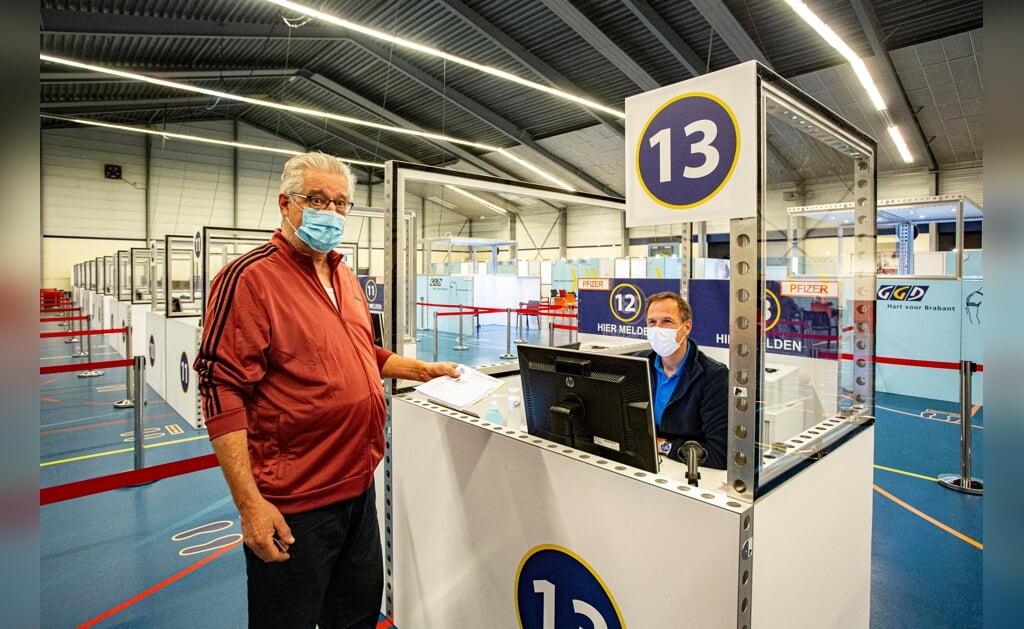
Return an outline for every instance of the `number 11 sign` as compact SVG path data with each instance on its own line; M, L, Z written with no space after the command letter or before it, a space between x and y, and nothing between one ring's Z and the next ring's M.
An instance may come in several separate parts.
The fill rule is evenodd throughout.
M626 221L628 227L752 216L756 213L756 158L757 144L755 119L757 91L756 61L738 65L626 99Z

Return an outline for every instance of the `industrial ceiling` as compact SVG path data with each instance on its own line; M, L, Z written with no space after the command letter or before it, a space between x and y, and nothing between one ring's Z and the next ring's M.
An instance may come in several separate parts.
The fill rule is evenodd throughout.
M914 162L904 163L889 139L883 119L860 86L850 65L780 0L406 0L402 1L326 0L306 7L413 41L623 110L626 97L753 59L765 65L877 140L879 175L926 170L939 172L982 165L982 0L805 0L866 63L911 151ZM583 191L624 196L624 124L615 116L319 20L263 0L41 0L40 53L242 96L467 140L502 149L538 165ZM538 182L537 175L500 152L442 140L405 135L122 78L40 60L40 114L171 129L196 121L237 120L304 147L373 163L396 159L438 166L455 164L487 174ZM379 180L381 170L361 167L357 173L362 182ZM41 117L43 129L78 126L63 120Z

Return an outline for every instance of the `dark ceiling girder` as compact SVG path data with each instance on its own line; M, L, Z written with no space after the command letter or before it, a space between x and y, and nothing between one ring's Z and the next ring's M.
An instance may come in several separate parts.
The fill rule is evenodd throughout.
M883 75L878 77L880 83L888 83L895 86L894 102L885 103L894 112L900 112L902 118L908 121L907 127L911 137L907 138L908 145L916 145L916 153L926 155L930 171L937 171L937 162L928 142L925 138L920 123L907 98L906 93L889 55L882 42L885 40L879 20L870 0L850 0L854 10L869 42L875 57L878 62L875 66Z
M721 0L690 0L691 3L719 35L740 61L756 60L767 67L772 68L771 63L764 54L738 22Z
M640 87L644 91L653 90L662 86L633 60L630 56L611 40L592 22L580 11L567 0L540 0L545 6L574 30L625 75Z
M334 41L347 39L394 66L422 85L449 99L463 109L501 132L514 141L526 146L603 193L616 196L623 196L574 165L540 146L529 133L465 96L445 87L440 81L400 58L390 54L372 38L336 28L327 28L306 26L289 33L287 27L245 24L226 24L203 20L187 21L188 28L181 29L178 21L157 19L140 16L115 16L67 11L42 10L41 15L42 33L57 32L79 34L137 36L200 37L229 38L246 37L267 39L279 32L281 37L328 39Z
M423 130L421 127L392 112L382 109L363 96L320 74L313 74L307 79L322 89L332 92L352 102L370 113L378 116L397 126L417 130ZM498 168L455 144L433 140L423 139L438 146L465 161L481 169L484 173L496 176L508 177L509 173Z
M655 12L645 0L622 0L623 3L666 49L693 77L706 73L706 64L702 60L669 25L660 15ZM682 77L678 80L683 80L690 77Z
M40 110L62 115L71 115L61 110L73 109L73 114L111 114L133 112L179 109L208 109L218 99L203 95L188 97L149 99L87 100L40 103ZM238 102L221 102L219 106L245 107L249 104Z
M259 70L220 70L203 71L199 70L154 72L147 75L155 78L181 80L242 80L252 78L286 78L299 77L349 100L367 111L385 118L394 123L410 128L419 129L416 125L390 112L383 112L366 98L347 88L343 87L321 75L298 70L263 69ZM88 113L116 113L103 111L103 103L119 106L126 104L140 106L131 108L140 110L151 109L165 109L163 103L193 103L193 107L206 106L204 102L216 101L213 97L199 95L173 99L161 99L157 102L138 99L129 101L96 101L89 106ZM130 80L88 72L58 72L41 74L41 83L70 83L104 81L132 82ZM424 140L441 146L466 161L475 165L486 173L497 176L510 177L509 173L463 150L456 145L430 140ZM87 113L80 102L48 103L42 106L47 109L59 109L72 108L82 113ZM402 153L386 149L395 160L416 161ZM222 104L236 106L248 106L247 103L222 102ZM251 98L267 98L263 95L246 94ZM353 142L369 152L375 152L364 145Z
M387 49L366 37L351 37L350 41L402 72L428 89L445 98L505 135L510 139L531 149L568 172L578 177L605 194L622 197L622 195L591 176L578 167L540 146L528 131L517 126L454 89L445 86L442 82L405 60L390 54Z
M460 0L436 0L442 5L495 44L549 85L573 94L585 94L585 91L580 89L560 73L509 36L497 28ZM624 130L621 120L588 107L580 107L619 137L624 137Z

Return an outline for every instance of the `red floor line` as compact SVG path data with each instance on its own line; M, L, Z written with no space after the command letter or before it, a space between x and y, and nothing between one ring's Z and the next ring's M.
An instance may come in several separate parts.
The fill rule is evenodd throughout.
M127 423L132 420L126 419L122 419L120 420L116 420L80 426L71 427L56 429L40 432L40 436L60 433L87 429L112 425Z
M55 399L50 397L42 397L41 400L42 401L54 403L60 403L60 400Z
M119 613L177 581L224 554L242 542L240 540L216 551L184 569L95 617L78 626L77 629L85 629L93 626Z
M40 432L40 435L46 435L87 429L125 423L132 421L131 419L122 419L79 426L56 429ZM177 416L177 413L166 413L162 414L154 415L144 417L144 420L149 420L168 417Z
M57 381L56 380L55 378L52 378L40 383L42 385L47 385Z

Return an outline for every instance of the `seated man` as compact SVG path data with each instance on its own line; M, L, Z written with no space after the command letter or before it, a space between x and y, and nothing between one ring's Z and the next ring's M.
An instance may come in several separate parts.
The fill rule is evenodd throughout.
M693 324L691 307L683 298L672 292L662 292L648 297L646 305L647 335L654 351L649 354L655 420L658 432L660 452L672 459L685 461L684 442L695 441L708 453L702 465L725 470L728 421L728 370L726 366L704 354L688 336Z

